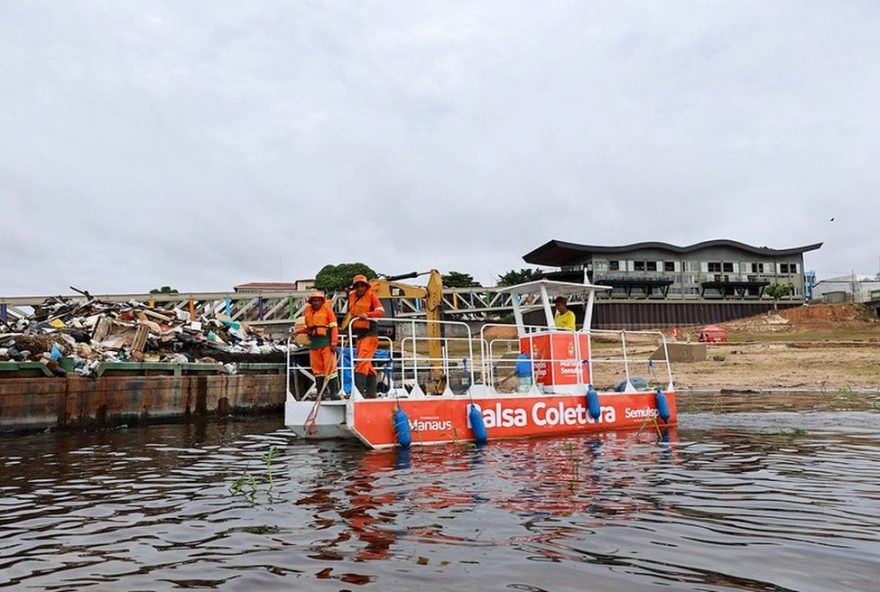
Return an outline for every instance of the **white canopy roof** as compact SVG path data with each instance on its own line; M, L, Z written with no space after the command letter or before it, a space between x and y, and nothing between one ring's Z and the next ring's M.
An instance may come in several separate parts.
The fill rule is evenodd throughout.
M583 330L589 330L591 326L591 321L595 292L599 290L608 290L612 288L606 286L554 281L544 279L499 289L498 292L511 294L514 315L520 337L526 333L522 314L525 308L519 297L524 296L529 301L533 295L542 301L546 325L549 329L554 327L554 316L551 302L553 298L561 296L565 297L583 294L587 295L584 315Z

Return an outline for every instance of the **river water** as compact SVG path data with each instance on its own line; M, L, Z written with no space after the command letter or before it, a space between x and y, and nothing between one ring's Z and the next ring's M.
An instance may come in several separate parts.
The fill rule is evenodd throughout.
M880 398L843 392L808 395L680 396L680 427L670 432L617 433L562 439L488 443L486 447L450 446L408 452L369 452L349 443L299 443L273 418L198 424L153 426L89 433L45 433L0 438L0 588L31 590L365 590L400 591L457 590L555 591L718 590L880 591Z

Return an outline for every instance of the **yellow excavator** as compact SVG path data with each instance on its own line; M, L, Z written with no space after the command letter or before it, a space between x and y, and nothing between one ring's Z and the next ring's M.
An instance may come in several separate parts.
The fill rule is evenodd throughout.
M426 394L443 394L447 381L442 369L442 359L443 355L440 324L443 287L441 273L434 268L427 272L416 272L392 276L382 276L370 282L371 288L380 300L387 301L397 299L420 299L424 301L427 322L426 333L428 344L428 354L431 360L432 371L430 384L426 385ZM427 284L423 286L412 285L399 281L425 275L429 275ZM393 317L394 306L386 306L386 316ZM348 325L351 317L347 314L342 323L343 331Z

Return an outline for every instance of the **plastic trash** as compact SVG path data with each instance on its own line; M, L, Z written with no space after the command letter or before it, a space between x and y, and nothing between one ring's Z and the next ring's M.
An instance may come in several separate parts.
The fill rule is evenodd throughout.
M643 377L637 376L632 376L630 379L631 384L635 389L639 391L643 391L648 389L647 381ZM626 388L626 379L623 379L615 384L614 391L617 392L624 392Z
M532 363L528 354L522 353L518 355L515 370L516 375L518 378L518 392L523 393L527 392L531 389L532 383Z

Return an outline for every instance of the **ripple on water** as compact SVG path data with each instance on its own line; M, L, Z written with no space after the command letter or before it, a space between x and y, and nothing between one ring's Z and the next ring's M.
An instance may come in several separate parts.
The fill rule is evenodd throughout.
M385 590L443 589L524 590L874 590L880 559L880 414L870 411L826 411L809 398L802 409L779 413L753 412L725 401L722 412L693 409L665 444L648 434L612 433L580 438L493 443L481 449L461 445L406 451L367 452L350 443L298 443L272 419L229 424L154 426L121 434L37 434L16 439L15 454L0 457L0 586L60 590L291 589L333 590L376 587Z

